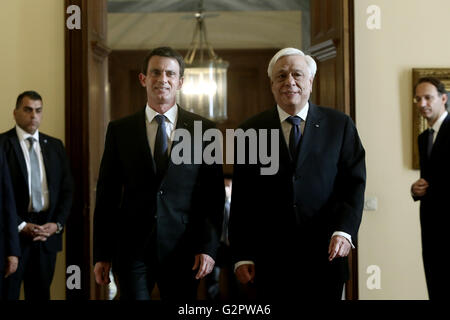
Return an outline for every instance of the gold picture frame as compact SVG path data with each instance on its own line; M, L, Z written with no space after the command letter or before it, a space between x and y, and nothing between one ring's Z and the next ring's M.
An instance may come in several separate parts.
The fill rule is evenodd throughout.
M413 85L412 89L414 98L415 93L413 88L420 78L425 77L434 77L439 79L445 86L447 92L450 92L450 68L413 68ZM411 102L413 109L413 169L420 169L419 161L419 157L418 144L417 140L420 133L427 129L427 125L426 121L420 114L414 102Z

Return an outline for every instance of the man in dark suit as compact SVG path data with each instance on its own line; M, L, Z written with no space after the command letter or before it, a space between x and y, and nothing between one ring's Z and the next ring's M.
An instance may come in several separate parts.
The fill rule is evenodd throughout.
M423 260L429 297L431 300L449 298L449 289L450 282L446 265L442 260L446 247L449 221L448 197L450 193L450 172L448 168L450 161L450 117L446 109L446 104L448 99L444 84L434 77L419 79L415 87L415 95L414 100L420 113L427 121L429 128L419 135L418 140L420 163L420 178L411 186L411 192L415 201L420 200L420 214Z
M246 121L240 128L247 130L257 130L259 140L255 145L265 144L264 138L258 134L260 129L269 129L269 135L279 133L278 148L269 145L269 154L279 158L278 172L271 175L263 175L261 170L264 166L260 161L255 164L234 162L233 190L229 231L229 238L235 265L235 273L241 283L253 283L256 288L257 298L270 301L301 298L314 299L341 299L343 286L348 277L348 263L346 258L355 242L362 215L365 181L365 153L352 120L347 115L335 110L315 105L309 101L316 69L315 61L296 48L286 48L279 51L271 60L268 69L272 90L277 106ZM270 150L280 150L275 156ZM235 155L245 151L237 149Z
M26 91L18 96L14 113L16 127L3 134L3 145L11 176L17 210L16 225L19 231L22 256L16 273L9 277L5 283L4 291L7 299L14 300L19 298L21 283L24 283L25 300L50 300L50 287L54 272L57 252L62 250L62 230L70 211L72 202L73 184L68 159L62 142L39 131L43 110L42 98L36 91Z
M4 278L6 278L12 274L17 270L18 262L18 258L20 255L20 247L16 219L16 210L11 182L8 168L3 151L0 147L0 300L3 300L3 295L2 291Z
M108 284L111 265L118 278L121 299L149 300L156 282L162 299L187 301L195 299L199 279L210 273L213 267L221 228L224 200L224 185L221 165L191 161L205 149L205 143L201 143L200 150L189 143L191 163L174 164L171 154L177 143L174 139L175 131L181 130L194 136L194 126L201 125L204 130L214 127L213 123L183 109L176 104L176 93L183 84L184 60L178 53L169 47L161 47L151 51L145 60L139 79L147 94L147 106L136 114L110 123L108 127L97 187L97 195L94 219L94 270L97 284Z

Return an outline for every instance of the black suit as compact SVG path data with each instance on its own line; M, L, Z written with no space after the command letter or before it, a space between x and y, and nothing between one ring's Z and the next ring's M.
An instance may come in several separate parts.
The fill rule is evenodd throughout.
M28 213L29 199L28 174L24 156L15 127L9 131L3 134L3 144L10 171L14 192L17 211L17 228L23 221L41 225L51 222L64 225L69 214L72 203L73 183L68 160L63 143L58 139L49 136L41 132L39 134L39 141L46 173L49 196L49 207L47 211L38 213ZM35 242L20 233L20 239L22 255L17 272L7 280L5 288L8 292L8 299L19 299L21 281L24 280L25 299L49 299L50 287L54 272L57 252L62 250L62 233L51 235L45 242Z
M421 178L425 179L429 185L426 191L426 195L422 197L414 197L415 200L421 200L420 207L420 217L421 227L423 260L429 296L430 299L441 299L449 297L449 289L450 282L448 278L448 272L446 264L441 260L445 257L450 215L448 206L448 197L450 193L450 172L449 168L450 158L450 115L446 116L439 130L432 148L430 159L427 155L428 141L428 129L419 135L418 140L421 174Z
M148 141L146 129L145 108L138 113L110 123L108 127L97 187L97 195L94 219L94 263L99 261L112 262L114 270L118 275L122 299L148 299L148 292L141 295L135 291L151 291L153 288L152 283L157 282L162 298L177 299L188 299L194 297L197 286L192 269L195 254L205 253L215 258L221 226L224 197L224 185L221 165L191 164L174 165L171 161L160 186L155 173L155 165ZM178 107L178 118L175 129L185 129L194 137L194 121L201 121L204 130L214 127L213 123ZM133 268L146 269L143 273L144 280L135 280L129 271ZM192 144L191 152L194 157L194 148ZM142 282L147 282L148 289ZM172 151L176 143L172 144Z
M348 264L346 258L336 258L330 263L328 259L328 247L333 232L340 231L348 233L355 244L362 215L365 180L365 153L358 136L355 126L349 117L335 110L310 104L304 131L302 135L297 160L294 164L282 132L278 110L274 108L255 116L244 123L241 127L245 130L250 128L259 129L279 129L279 171L273 175L260 175L261 164L234 164L233 188L229 234L234 262L250 260L255 262L255 281L258 297L262 299L317 298L330 298L335 299L340 297L343 282L348 279Z
M5 261L8 256L20 256L20 248L18 232L16 221L16 208L14 200L14 196L7 163L2 149L0 149L0 300L2 300L2 291L5 267Z

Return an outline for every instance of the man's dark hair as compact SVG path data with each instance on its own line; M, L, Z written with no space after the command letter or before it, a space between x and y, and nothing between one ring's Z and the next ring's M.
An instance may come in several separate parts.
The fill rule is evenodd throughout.
M32 100L37 101L41 101L42 103L42 98L40 94L35 91L25 91L18 96L16 102L16 109L20 108L22 101L25 97L27 97Z
M179 65L180 69L180 78L183 77L184 73L185 66L184 59L177 51L169 47L160 47L154 49L148 53L148 54L145 58L143 63L141 72L145 75L147 74L148 64L150 59L154 56L158 56L172 58L176 59Z
M446 94L447 92L445 88L445 85L438 79L434 77L424 77L420 78L414 88L414 92L415 91L418 85L422 83L429 83L436 87L437 91L438 91L439 95Z

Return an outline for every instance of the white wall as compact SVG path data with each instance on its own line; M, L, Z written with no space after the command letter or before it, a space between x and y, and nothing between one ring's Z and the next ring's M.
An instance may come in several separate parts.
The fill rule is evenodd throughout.
M419 215L419 204L413 202L410 196L410 186L419 176L419 172L412 169L412 96L412 68L435 67L450 67L450 44L447 35L450 0L355 0L355 61L356 83L356 119L359 132L367 153L367 185L366 196L376 196L378 200L378 210L365 212L359 235L359 286L361 299L428 299L422 261ZM378 265L381 269L381 290L369 290L366 286L367 277L366 270L369 265ZM365 24L370 15L365 10L371 5L377 5L381 10L381 30L369 30Z

